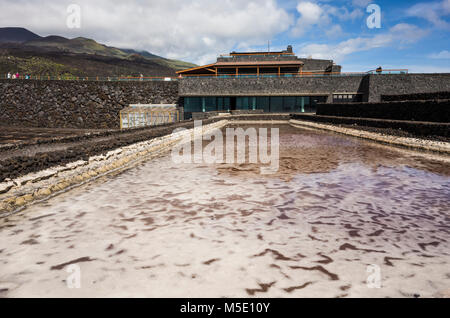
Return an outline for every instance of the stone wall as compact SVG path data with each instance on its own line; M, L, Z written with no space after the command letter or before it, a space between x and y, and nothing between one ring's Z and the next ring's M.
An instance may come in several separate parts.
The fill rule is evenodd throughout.
M362 75L356 76L343 76L335 77L331 76L311 77L281 78L184 78L179 81L180 85L179 90L180 96L186 97L191 96L290 96L312 96L319 95L328 96L328 102L332 101L331 96L333 92L361 93L367 95L365 82Z
M351 103L329 104L317 104L317 115L330 116L387 119L396 120L419 121L433 122L450 123L450 100L426 100L422 101L399 101L372 103Z
M450 136L450 123L419 122L415 121L377 119L348 117L328 116L305 114L292 114L290 118L297 120L307 121L319 123L330 124L337 126L344 125L353 129L358 129L363 128L366 130L369 128L375 128L374 130L370 129L368 130L384 134L402 137L417 137L430 139L440 141L447 141Z
M443 73L441 74L416 74L394 75L389 75L385 74L381 75L370 75L369 80L369 102L381 102L381 95L398 95L407 94L430 93L450 91L450 73Z
M119 111L130 104L143 103L178 103L178 82L161 82L157 81L131 82L94 82L72 81L47 81L25 80L0 80L0 125L30 127L67 128L91 128L96 129L119 128Z
M450 91L450 74L408 74L404 75L367 75L284 78L184 78L176 82L99 82L63 81L5 80L0 80L0 125L31 127L70 128L119 128L118 112L130 104L141 103L179 103L183 97L192 96L328 96L327 102L332 103L332 93L359 93L363 95L363 101L378 103L381 99L381 95L392 95L443 92Z
M185 78L180 81L180 96L287 96L291 95L302 96L328 95L328 104L332 102L331 94L336 93L361 93L363 102L380 102L382 95L391 95L441 92L450 91L450 74L409 74L401 75L397 74L387 75L372 75L327 76L284 78Z
M446 91L448 92L444 92L422 93L407 94L399 95L382 95L381 97L381 101L405 101L424 100L428 100L445 99L450 100L450 91Z

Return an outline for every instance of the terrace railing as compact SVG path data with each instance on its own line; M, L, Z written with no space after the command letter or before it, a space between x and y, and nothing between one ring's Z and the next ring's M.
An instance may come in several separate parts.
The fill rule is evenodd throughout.
M385 70L372 70L367 72L367 74L407 74L409 73L408 69L387 69Z
M6 73L0 78L15 80L13 79L28 80L55 80L78 81L109 81L128 82L151 81L176 81L182 78L287 78L310 77L337 77L360 76L371 74L408 74L408 69L387 69L385 70L373 70L366 72L343 72L345 73L337 72L322 72L314 71L298 73L282 73L280 74L276 73L252 74L228 74L206 75L195 74L189 75L185 74L177 77L133 77L111 76L63 76L21 75L18 77L9 77Z
M9 78L7 73L0 77L3 79L9 79L13 80L17 79L22 80L51 80L74 81L115 81L124 82L131 81L135 82L142 81L177 81L179 77L133 77L111 76L56 76L34 75L19 75L19 77L16 77L11 74Z
M408 74L408 69L397 69L395 70L384 70L380 72L375 70L374 71L364 72L320 72L316 71L297 73L285 73L277 74L279 73L249 74L229 74L205 75L195 74L187 75L185 74L181 76L184 78L288 78L311 77L339 77L358 76L362 76L370 74Z

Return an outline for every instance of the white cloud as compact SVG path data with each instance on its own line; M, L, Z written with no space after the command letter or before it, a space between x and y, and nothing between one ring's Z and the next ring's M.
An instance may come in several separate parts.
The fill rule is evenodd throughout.
M317 27L330 37L334 37L343 34L342 27L338 24L333 24L333 17L341 21L354 20L362 17L364 13L359 8L352 10L350 10L345 7L338 7L325 4L321 4L310 1L300 1L296 8L300 16L291 31L293 36L299 37L303 35L314 27Z
M352 0L352 4L355 6L360 7L367 7L371 2L372 4L373 0Z
M450 59L450 51L444 50L438 53L431 54L429 57L433 59Z
M411 17L416 17L424 19L432 23L435 27L443 29L450 30L450 23L443 18L450 14L450 0L444 0L440 2L425 2L416 4L407 10L407 15Z
M337 7L328 5L324 5L323 7L325 11L326 11L328 15L334 16L340 20L345 21L350 20L354 20L360 18L364 16L364 12L359 8L358 8L351 10L345 7Z
M300 16L295 26L292 30L292 34L295 36L300 36L304 34L311 26L322 24L326 24L328 18L321 7L317 4L312 2L300 2L296 8Z
M344 33L341 26L339 25L334 25L329 28L329 29L325 31L326 35L330 38L335 38L340 36L344 34Z
M396 46L399 48L403 48L403 46L416 42L425 36L428 32L419 28L416 26L404 23L393 26L388 32L371 37L359 37L346 40L334 45L322 44L310 44L300 49L301 56L312 56L313 58L326 59L332 59L339 63L348 55L356 52L365 51L377 48L392 46Z
M212 61L220 53L227 53L229 49L245 43L249 45L261 45L278 34L287 30L292 24L292 19L285 9L279 7L276 0L225 0L221 1L199 0L154 0L150 1L138 0L123 1L119 0L76 0L82 10L81 29L67 29L66 24L66 10L69 2L59 2L47 0L2 0L0 15L1 26L22 26L42 35L56 34L71 37L86 36L108 45L127 48L144 49L156 54L201 63Z

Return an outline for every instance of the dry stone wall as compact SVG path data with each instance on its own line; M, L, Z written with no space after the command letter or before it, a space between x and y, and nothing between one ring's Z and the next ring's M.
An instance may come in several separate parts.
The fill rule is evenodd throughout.
M178 82L147 81L141 82L105 82L59 81L13 80L0 80L0 125L29 127L107 129L119 128L119 111L130 104L141 103L178 103Z

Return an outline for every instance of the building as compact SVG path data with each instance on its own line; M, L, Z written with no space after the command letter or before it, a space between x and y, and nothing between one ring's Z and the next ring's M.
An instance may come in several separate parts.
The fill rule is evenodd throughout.
M339 74L341 71L341 67L334 64L332 60L304 59L299 58L293 53L292 46L288 46L286 50L277 52L232 52L228 55L223 55L217 58L217 62L212 64L202 66L188 69L176 72L182 77L209 77L213 76L221 78L240 77L254 78L259 77L288 77L311 74Z
M449 82L450 74L408 74L408 70L380 70L356 73L341 73L341 66L337 65L331 60L321 60L297 57L292 51L292 47L288 46L287 50L279 52L259 52L241 53L233 52L226 56L220 56L215 63L178 72L179 76L179 88L180 106L184 107L185 118L191 118L192 113L217 111L222 112L238 110L243 111L258 111L280 113L315 112L317 103L380 102L381 95L447 91L450 87Z

